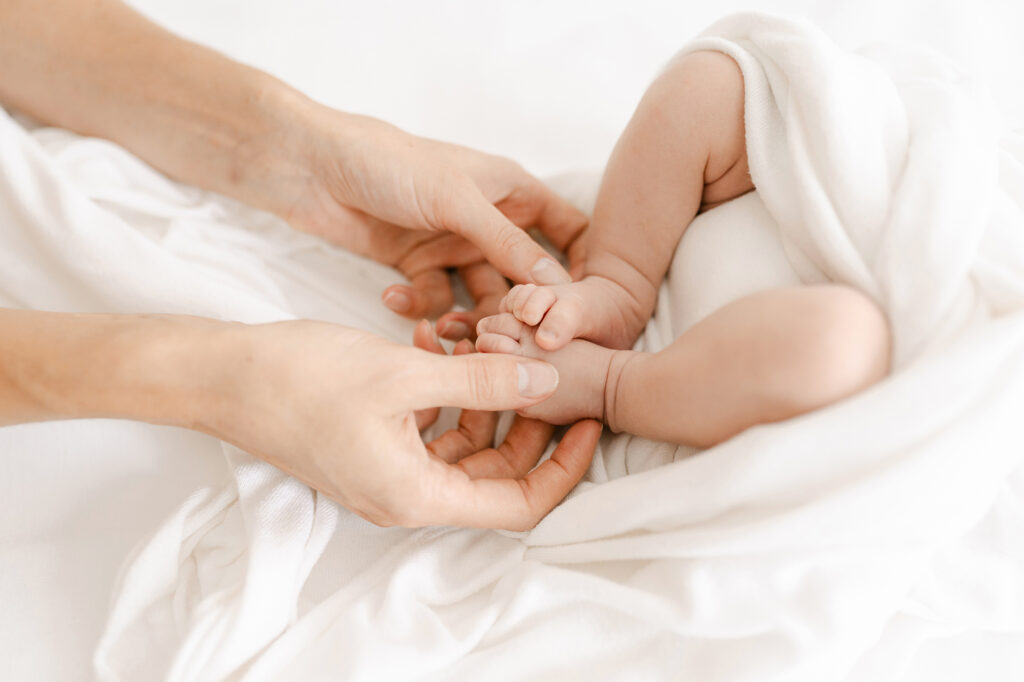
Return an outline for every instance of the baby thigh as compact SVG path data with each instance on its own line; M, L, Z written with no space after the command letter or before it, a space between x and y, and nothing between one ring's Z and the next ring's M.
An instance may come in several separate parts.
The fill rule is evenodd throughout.
M730 303L693 326L662 352L637 358L624 367L617 386L615 428L665 440L701 446L714 445L755 424L783 420L827 405L853 394L884 377L889 367L890 333L886 318L869 298L848 286L830 284L773 289L755 293Z

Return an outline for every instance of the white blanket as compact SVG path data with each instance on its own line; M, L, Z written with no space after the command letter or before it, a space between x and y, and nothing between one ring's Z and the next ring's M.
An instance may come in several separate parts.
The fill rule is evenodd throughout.
M759 191L698 218L684 240L641 345L655 351L719 305L761 287L826 279L850 283L877 299L892 320L896 355L894 376L851 400L789 422L755 428L703 454L627 436L605 437L586 482L534 530L521 536L470 529L377 530L233 447L222 447L231 477L216 472L127 560L95 662L102 680L446 679L632 679L767 680L1008 679L1024 670L1024 417L1024 157L1001 148L984 96L935 56L890 49L855 55L841 52L809 25L744 14L719 23L688 49L718 49L734 56L745 73L750 170ZM0 120L0 304L50 309L179 312L253 321L312 315L407 340L410 328L379 306L378 292L395 274L297 234L265 215L174 185L111 145L45 129L30 135L4 116ZM961 650L973 653L968 676L949 662ZM208 454L221 448L211 439L195 440Z

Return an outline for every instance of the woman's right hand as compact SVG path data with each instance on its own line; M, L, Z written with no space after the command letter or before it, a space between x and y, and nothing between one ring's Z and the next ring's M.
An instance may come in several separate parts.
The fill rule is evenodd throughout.
M586 216L511 160L448 143L417 137L379 120L340 112L297 97L282 99L294 113L281 118L290 129L279 137L292 141L295 159L284 165L292 175L275 182L264 176L257 185L262 191L248 201L265 206L286 218L290 225L400 270L409 280L409 285L392 285L383 294L384 303L395 312L410 318L435 317L452 308L452 293L446 269L473 267L485 262L516 282L556 283L569 281L569 275L524 230L536 226L555 246L575 259L578 254L577 244L588 223ZM471 335L477 320L496 311L502 292L486 299L458 322ZM438 325L443 335L456 339L457 333L445 334L448 324ZM280 174L280 165L271 165L266 172Z

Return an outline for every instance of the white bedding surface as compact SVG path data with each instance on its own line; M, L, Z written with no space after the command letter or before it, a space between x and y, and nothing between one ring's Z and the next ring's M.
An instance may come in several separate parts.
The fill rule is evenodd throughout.
M187 33L278 72L332 103L384 116L412 129L514 155L539 172L599 165L651 72L692 33L659 16L711 19L709 8L633 6L626 21L618 5L527 5L517 12L482 9L469 2L338 9L333 3L246 3L138 3ZM529 677L529 652L551 662L565 643L548 635L560 628L576 638L609 642L605 656L557 673L560 679L593 679L616 669L609 664L632 659L636 676L655 675L688 655L678 636L651 636L652 624L678 617L644 601L636 586L670 587L684 575L694 581L688 622L714 627L713 613L700 620L701 579L694 559L656 563L606 560L630 555L628 535L574 549L571 544L612 535L608 529L564 525L566 517L615 499L593 494L532 534L527 547L513 537L477 531L377 529L343 512L301 598L299 613L326 612L280 640L263 665L268 679L297 652L292 674L338 655L339 634L361 655L346 658L352 676L386 680L374 665L424 665L434 651L449 657L468 641L487 645L460 660L461 670L479 672L482 659L501 667L497 678ZM86 679L118 568L130 550L197 488L228 483L223 448L211 439L182 431L115 422L78 422L0 429L3 495L0 642L0 677L7 679ZM208 288L227 270L234 295L210 302L181 291L148 296L116 288L117 275L98 289L80 290L75 279L39 268L33 286L5 287L3 304L59 309L150 310L154 300L167 309L262 319L294 315L331 319L401 339L409 338L410 326L379 308L377 293L397 275L288 232L272 221L207 196L169 185L111 146L43 130L34 136L47 152L34 159L8 156L28 143L4 144L5 167L19 192L58 173L81 197L69 200L75 222L91 211L116 216L145 240L114 231L109 248L149 254L153 243L166 255L168 272L187 271ZM992 632L992 614L1021 603L1022 594L1008 591L1006 548L1021 549L1011 536L1022 528L1024 481L1019 471L1006 479L975 531L947 547L940 576L990 577L952 593L946 581L921 584L902 615L887 623L875 661L905 660L914 638L931 637L902 670L862 661L858 679L1015 679L1024 668L1016 614L1005 612L1004 632ZM711 214L692 230L675 264L699 279L675 316L665 309L647 334L655 346L715 306L750 289L794 280L761 206L750 198ZM913 27L957 51L979 36L968 56L975 60L1015 51L975 26L1002 27L1019 10L990 7L978 13L912 20L920 11L888 12L876 38ZM591 481L616 479L686 457L685 451L622 440L606 447ZM865 10L834 9L816 18L849 36L868 36L884 5L869 3ZM451 597L451 583L415 580L416 572L494 588L493 595L468 595L446 612L436 600ZM932 630L920 627L936 604L965 617L959 629L935 617ZM761 245L756 269L746 257L727 258L725 244ZM390 569L413 576L388 590L367 589L368 581L388 579ZM602 590L613 610L590 608L578 595ZM442 616L434 629L424 628L431 612L403 613L414 604L429 604ZM762 604L767 619L800 620L781 605ZM725 671L720 679L763 679L758 669ZM298 33L316 38L298 45L317 45L315 58L287 38ZM540 35L527 31L542 13L553 21ZM591 566L558 568L563 562L578 563L590 551ZM411 637L394 637L395 624L413 627ZM353 30L354 17L382 31ZM482 628L475 606L493 609ZM336 19L335 23L309 20L314 11ZM498 26L503 40L481 39L486 33ZM372 49L379 63L354 58ZM326 635L320 644L310 633L319 627ZM464 53L485 55L467 65ZM733 662L723 649L720 667ZM738 595L752 586L732 585ZM788 577L800 584L798 567Z

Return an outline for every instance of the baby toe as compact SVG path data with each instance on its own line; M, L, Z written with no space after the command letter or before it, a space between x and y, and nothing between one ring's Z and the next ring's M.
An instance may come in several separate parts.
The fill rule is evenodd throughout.
M538 288L532 284L525 284L523 285L517 285L510 293L510 310L517 318L522 319L521 317L523 308L527 302Z
M557 301L546 314L536 334L535 339L537 345L546 350L552 351L561 348L575 337L582 315L582 309L578 300L563 298Z
M476 349L481 352L492 353L520 354L521 350L520 344L512 338L501 334L493 333L483 333L478 336L476 343Z
M541 287L536 289L523 304L517 317L525 323L532 326L539 324L549 310L557 300L557 296L551 288L545 287Z
M513 312L517 299L529 291L529 287L535 286L531 284L525 285L520 284L512 287L505 295L499 305L499 312Z
M502 313L497 315L492 316L482 319L477 326L477 331L478 335L486 333L500 334L509 337L518 342L522 337L526 328L525 325L510 313Z

